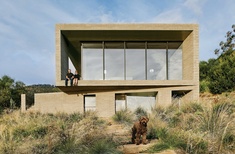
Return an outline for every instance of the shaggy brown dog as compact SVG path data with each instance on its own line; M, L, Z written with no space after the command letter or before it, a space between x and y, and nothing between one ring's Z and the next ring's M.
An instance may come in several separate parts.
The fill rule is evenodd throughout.
M143 144L147 144L146 138L147 132L147 124L149 120L147 117L143 116L134 124L134 125L132 129L132 143L136 143L136 145L139 145L140 143L140 138L142 134L142 142Z

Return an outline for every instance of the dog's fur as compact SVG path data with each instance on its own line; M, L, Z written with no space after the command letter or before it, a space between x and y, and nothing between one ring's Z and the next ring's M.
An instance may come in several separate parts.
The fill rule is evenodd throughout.
M140 144L140 138L142 134L142 142L143 144L147 144L146 136L147 134L147 124L149 120L147 117L143 116L138 120L140 121L135 122L134 125L132 129L132 143L138 145Z

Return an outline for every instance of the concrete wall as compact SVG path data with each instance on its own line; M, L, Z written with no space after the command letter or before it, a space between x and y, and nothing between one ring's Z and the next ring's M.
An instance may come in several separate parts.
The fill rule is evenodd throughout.
M192 99L193 100L198 100L199 96L199 43L198 26L194 26L192 33L187 37L183 43L183 80L192 80L195 84L193 89L187 97Z
M34 110L43 113L52 113L63 112L68 113L70 114L75 112L84 113L84 95L78 94L80 95L74 94L68 94L61 92L57 92L59 93L45 93L35 94L35 101ZM114 115L115 113L115 93L97 93L96 96L96 110L98 114L98 116L103 117L110 117Z
M167 106L171 104L172 100L171 96L172 94L172 90L169 88L162 88L162 89L158 91L157 96L157 102L158 104L156 105L160 106L158 105L163 106Z
M160 105L163 106L167 106L171 104L172 102L172 91L190 91L182 98L187 101L188 101L192 100L193 96L193 92L192 91L194 87L194 86L183 87L173 86L175 87L155 88L144 89L134 90L115 91L111 92L100 92L86 95L95 95L96 97L96 111L99 117L110 117L114 115L116 111L115 106L115 95L117 94L121 94L151 92L157 92L156 106ZM45 93L35 94L35 104L33 108L36 111L38 111L42 113L55 113L59 112L72 113L77 112L84 113L84 95L80 94L68 94L61 92L57 92L59 93Z
M106 92L104 93L97 93L96 96L96 110L99 116L102 117L110 117L114 115L115 113L115 93L111 92Z
M61 34L62 33L58 30L56 30L56 56L55 54L56 61L55 59L56 65L56 83L60 83L61 85L61 80L65 80L65 77L69 66L68 57L68 48L66 43L65 40ZM64 81L63 84L64 86Z
M57 92L59 93L45 93L35 94L35 101L34 110L38 111L42 113L53 113L62 112L71 113L78 112L83 113L84 111L83 95L72 94L70 95L67 94L62 92Z

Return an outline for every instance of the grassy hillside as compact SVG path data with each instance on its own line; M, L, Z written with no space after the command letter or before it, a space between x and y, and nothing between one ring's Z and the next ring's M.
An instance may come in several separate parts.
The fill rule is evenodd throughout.
M55 115L49 114L31 113L27 113L23 114L18 111L16 111L10 114L2 115L0 119L0 153L7 153L11 154L18 153L24 153L44 154L57 153L61 154L68 153L86 153L91 154L112 152L113 153L120 153L116 150L117 144L112 140L112 136L106 134L103 130L107 126L105 122L97 117L94 113L88 113L84 115L77 113L70 115L59 113Z
M51 154L76 153L91 154L108 153L113 154L122 152L117 150L118 146L125 143L114 139L114 136L106 131L110 124L110 121L123 125L129 130L133 124L134 120L143 115L147 115L150 120L148 124L148 140L158 139L157 143L146 151L152 153L161 151L167 149L173 149L179 153L189 153L193 154L212 153L235 153L235 93L229 93L216 96L208 94L202 94L200 104L196 102L187 102L175 103L166 108L160 107L153 109L151 113L147 113L144 109L139 108L133 113L129 111L125 110L118 112L113 118L106 121L97 117L94 112L90 112L85 115L78 113L70 115L59 113L55 115L50 114L30 113L22 113L15 111L9 114L0 115L0 153L7 153L12 154L17 153Z

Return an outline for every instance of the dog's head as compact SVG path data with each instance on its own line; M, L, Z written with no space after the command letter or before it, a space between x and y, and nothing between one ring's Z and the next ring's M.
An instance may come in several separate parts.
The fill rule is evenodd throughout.
M139 119L140 125L141 125L145 127L146 127L149 120L147 117L143 116Z

